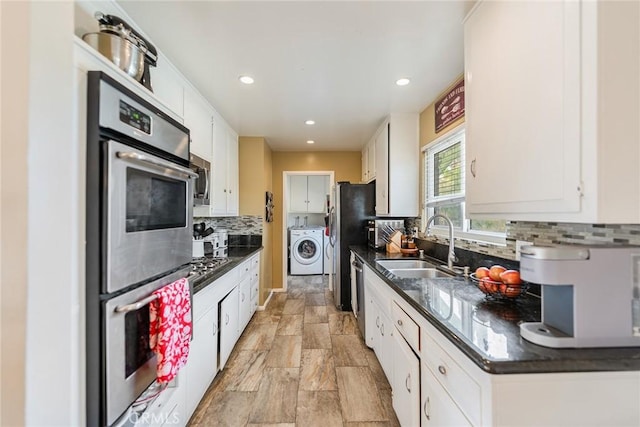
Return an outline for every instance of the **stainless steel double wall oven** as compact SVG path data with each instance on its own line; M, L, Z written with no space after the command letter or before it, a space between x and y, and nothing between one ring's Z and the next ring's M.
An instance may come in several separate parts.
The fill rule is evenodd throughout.
M192 229L193 179L195 175L189 167L189 130L102 72L90 72L88 81L86 214L87 420L89 425L118 425L137 399L155 380L156 358L149 346L149 306L155 290L187 275L192 257Z

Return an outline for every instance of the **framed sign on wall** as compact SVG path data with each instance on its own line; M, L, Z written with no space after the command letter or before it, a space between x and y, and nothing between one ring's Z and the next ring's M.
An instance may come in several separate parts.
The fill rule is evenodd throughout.
M434 110L435 112L435 132L437 133L459 118L464 116L465 110L464 85L464 79L461 79L455 86L442 97L436 101Z

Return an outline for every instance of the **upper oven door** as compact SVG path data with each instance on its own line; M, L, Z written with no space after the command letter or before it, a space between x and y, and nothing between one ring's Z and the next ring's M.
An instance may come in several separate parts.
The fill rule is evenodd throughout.
M105 292L110 293L173 270L192 261L192 179L195 175L191 170L110 139L108 143L107 235L107 276Z

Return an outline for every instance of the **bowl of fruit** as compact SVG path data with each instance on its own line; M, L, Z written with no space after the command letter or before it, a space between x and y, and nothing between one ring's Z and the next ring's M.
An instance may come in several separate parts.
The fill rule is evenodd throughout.
M490 268L484 267L480 267L473 273L469 276L476 285L488 298L498 300L513 300L525 294L528 288L528 283L521 280L520 273L516 270L509 270L499 265L495 265Z

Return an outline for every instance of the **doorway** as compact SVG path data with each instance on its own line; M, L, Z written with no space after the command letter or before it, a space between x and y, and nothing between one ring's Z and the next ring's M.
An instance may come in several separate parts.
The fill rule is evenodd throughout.
M331 189L334 184L334 171L283 171L283 205L282 216L283 231L282 260L283 282L282 287L286 291L290 280L302 280L312 282L324 281L328 280L331 259L326 251L329 246L325 230L326 226L325 219L332 201L330 199Z

